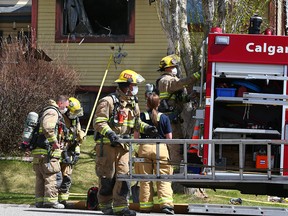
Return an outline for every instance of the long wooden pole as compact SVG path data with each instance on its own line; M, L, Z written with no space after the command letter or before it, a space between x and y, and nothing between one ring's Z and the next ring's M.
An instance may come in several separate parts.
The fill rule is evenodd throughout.
M102 89L103 86L106 79L107 74L111 64L112 56L113 58L113 53L111 53L107 66L107 67L104 74L99 90L94 104L89 120L87 126L86 125L85 136L86 136L90 126L94 113L95 109L99 99Z

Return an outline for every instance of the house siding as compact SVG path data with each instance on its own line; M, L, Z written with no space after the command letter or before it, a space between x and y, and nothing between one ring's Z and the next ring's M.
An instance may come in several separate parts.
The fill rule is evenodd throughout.
M124 44L104 43L85 43L85 40L80 46L79 43L71 43L67 44L55 43L55 19L56 1L39 0L38 5L38 30L37 34L38 40L38 45L46 51L53 58L64 55L67 60L67 63L80 72L81 76L80 86L99 86L101 82L108 63L111 52L110 46L115 46L115 51ZM166 37L161 29L161 25L158 19L155 6L153 5L150 6L147 0L135 0L135 43L125 43L122 50L128 54L122 61L120 65L116 65L116 67L112 61L104 86L111 86L121 71L125 69L132 69L141 74L146 80L146 82L155 82L159 74L156 70L162 57L166 55L167 45ZM140 94L144 95L145 84L140 87Z

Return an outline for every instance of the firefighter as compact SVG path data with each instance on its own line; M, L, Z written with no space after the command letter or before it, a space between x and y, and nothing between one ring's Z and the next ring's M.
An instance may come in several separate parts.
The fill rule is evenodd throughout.
M173 136L176 139L184 139L181 125L183 122L181 115L185 103L190 101L189 95L187 95L185 85L193 85L196 81L200 79L200 73L198 72L194 73L190 76L183 78L179 78L180 76L178 68L180 62L180 58L174 54L164 57L160 62L158 71L160 71L161 75L156 81L156 88L159 94L161 100L160 105L158 109L161 112L166 114L169 118L172 126ZM182 159L182 151L180 145L168 145L169 150L172 163L180 163Z
M69 97L69 104L66 111L64 115L63 115L66 127L66 139L63 147L62 148L61 160L60 161L62 176L62 182L59 191L59 202L65 205L67 209L67 203L69 196L69 190L71 186L72 182L72 178L71 177L74 165L78 162L80 155L80 146L83 141L85 133L81 128L79 117L83 116L83 110L79 101L79 100L73 97Z
M50 208L63 209L65 205L58 203L58 190L60 186L62 179L60 164L59 160L61 155L60 146L64 136L62 132L65 125L64 122L63 117L61 113L65 112L66 108L69 104L67 98L64 96L59 96L57 103L53 100L49 100L48 106L44 109L42 114L40 117L40 123L39 134L37 138L36 144L36 148L32 150L33 162L33 169L36 175L35 196L36 201L35 206L39 208L43 207Z
M158 112L158 108L160 104L160 100L158 95L153 92L147 96L147 111L140 114L140 117L142 121L157 127L159 134L158 138L163 139L172 139L172 130L169 118L164 114ZM151 174L156 173L157 162L156 158L156 144L140 144L138 151L138 157L144 158L144 162L134 164L138 168L135 169L136 173L141 174ZM157 181L157 191L160 207L162 211L167 214L174 214L173 193L171 186L171 182L165 181ZM140 194L139 199L141 212L149 213L152 209L154 205L153 202L153 197L154 193L153 186L153 182L149 181L140 181ZM169 158L169 154L167 146L165 143L159 145L160 174L172 175L173 171L172 166L168 162ZM134 138L139 138L139 134L136 130L134 133ZM141 138L151 138L145 134L141 134Z
M138 84L144 81L144 78L139 74L131 70L125 70L120 73L119 78L114 82L118 84L117 91L101 99L97 106L94 121L94 128L97 133L96 138L96 173L99 179L99 187L98 198L100 210L105 214L112 215L112 214L119 215L132 216L136 215L136 212L128 208L129 185L127 181L116 181L116 174L128 174L129 168L128 164L129 156L127 143L119 143L119 137L124 138L130 138L134 130L156 136L158 132L156 128L140 121L140 112L138 104L138 100L136 96L138 92Z

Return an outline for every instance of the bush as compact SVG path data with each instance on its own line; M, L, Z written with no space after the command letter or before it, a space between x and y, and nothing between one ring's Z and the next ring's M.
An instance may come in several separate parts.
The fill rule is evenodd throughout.
M19 153L18 148L18 143L21 142L21 138L24 124L27 114L32 111L39 112L43 109L48 100L56 98L59 95L66 95L73 96L79 81L79 77L76 70L70 68L60 60L56 61L47 61L43 60L44 52L42 51L30 48L28 49L20 43L16 42L10 44L4 43L2 44L0 56L0 114L1 118L0 125L1 130L0 135L0 152L4 154L15 154Z

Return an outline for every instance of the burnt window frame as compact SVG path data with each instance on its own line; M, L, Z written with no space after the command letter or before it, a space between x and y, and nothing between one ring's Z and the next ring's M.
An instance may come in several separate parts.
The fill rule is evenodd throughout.
M77 43L134 43L135 41L135 1L137 0L129 0L129 6L128 4L130 15L129 13L128 22L128 34L126 35L115 35L105 36L101 35L77 36L73 38L71 38L71 36L63 34L63 21L64 23L63 14L63 1L65 0L56 0L55 29L55 42L58 43L66 42ZM82 39L85 38L84 40Z

